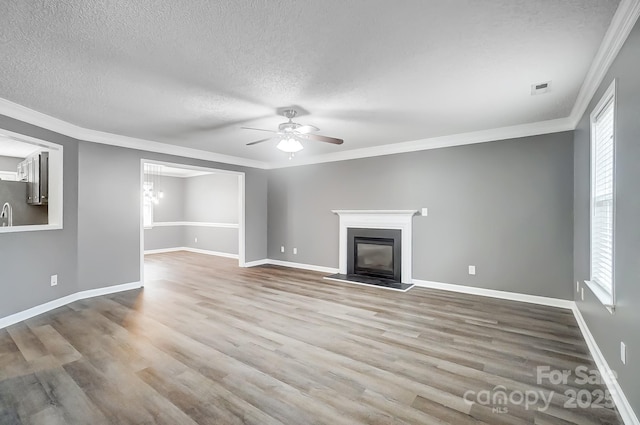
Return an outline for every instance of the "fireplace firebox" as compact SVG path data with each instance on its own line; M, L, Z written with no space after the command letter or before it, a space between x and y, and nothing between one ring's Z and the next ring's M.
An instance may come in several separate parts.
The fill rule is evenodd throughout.
M386 281L399 283L402 279L401 272L401 230L392 229L347 228L348 255L347 264L347 275L360 276L379 279Z
M357 274L394 279L394 268L393 239L371 238L356 237L354 243L355 250L354 255L354 272Z

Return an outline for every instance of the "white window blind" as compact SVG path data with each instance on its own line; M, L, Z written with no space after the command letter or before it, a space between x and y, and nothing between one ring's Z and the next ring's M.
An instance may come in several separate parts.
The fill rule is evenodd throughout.
M613 294L613 242L614 208L614 100L612 96L596 114L592 120L592 153L591 220L591 281L597 285L609 294Z

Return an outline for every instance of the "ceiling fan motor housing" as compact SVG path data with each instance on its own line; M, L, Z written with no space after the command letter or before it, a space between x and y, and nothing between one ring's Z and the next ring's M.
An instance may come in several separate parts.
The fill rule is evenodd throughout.
M296 115L297 117L297 111L294 109L287 109L282 112L282 115L287 118L291 121Z
M278 148L289 152L293 152L293 147L285 147L283 143L296 143L295 147L296 151L303 148L298 139L305 140L313 140L335 144L342 144L343 140L311 133L320 130L312 125L304 125L293 122L293 118L299 114L296 109L288 108L290 109L278 110L279 114L287 118L288 122L282 123L278 125L278 131L247 127L241 127L245 129L263 131L274 133L281 138ZM272 139L268 138L249 143L246 145L253 145L265 142Z

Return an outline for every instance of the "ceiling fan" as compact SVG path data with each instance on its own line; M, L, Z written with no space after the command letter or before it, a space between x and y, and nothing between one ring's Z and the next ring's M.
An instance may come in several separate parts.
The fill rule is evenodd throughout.
M290 154L289 159L293 157L295 153L303 149L301 141L317 141L339 145L345 142L341 139L314 134L312 134L320 129L311 125L303 125L292 121L298 113L295 109L285 109L279 114L289 119L288 122L280 123L277 130L272 130L249 127L241 127L242 129L268 132L276 134L274 136L249 143L246 146L254 145L275 139L279 141L276 147L280 150Z

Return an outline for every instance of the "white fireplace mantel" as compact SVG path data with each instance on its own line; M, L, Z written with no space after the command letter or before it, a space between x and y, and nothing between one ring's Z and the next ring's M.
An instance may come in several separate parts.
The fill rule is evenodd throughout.
M401 277L403 283L412 283L412 218L419 211L415 210L332 210L332 212L338 215L340 220L339 229L339 274L347 274L347 228L397 229L401 231Z

